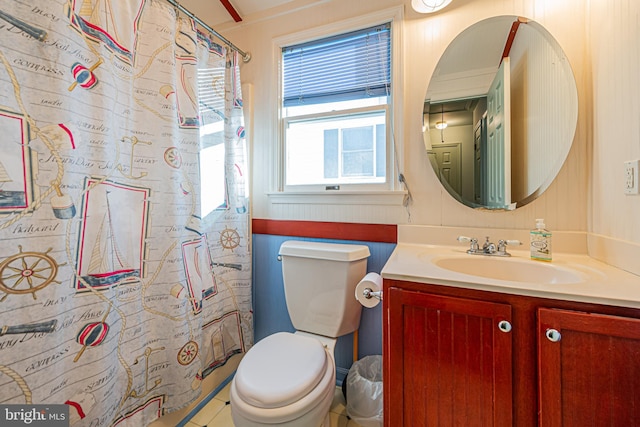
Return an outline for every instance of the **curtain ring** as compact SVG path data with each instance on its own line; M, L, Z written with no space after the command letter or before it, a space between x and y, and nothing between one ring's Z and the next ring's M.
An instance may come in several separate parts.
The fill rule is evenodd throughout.
M173 3L176 20L179 19L180 15L179 3L178 0L176 0L171 3Z

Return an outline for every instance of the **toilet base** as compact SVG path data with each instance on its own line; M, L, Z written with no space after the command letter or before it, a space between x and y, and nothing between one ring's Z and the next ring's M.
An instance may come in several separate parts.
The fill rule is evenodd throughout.
M322 401L308 412L296 419L280 423L258 422L247 418L235 411L232 397L231 409L233 422L235 427L320 427L330 427L330 410L335 392L326 394ZM235 394L232 382L231 395ZM321 416L324 412L324 417Z
M331 423L330 422L330 413L328 412L326 416L324 421L323 422L320 427L330 427Z

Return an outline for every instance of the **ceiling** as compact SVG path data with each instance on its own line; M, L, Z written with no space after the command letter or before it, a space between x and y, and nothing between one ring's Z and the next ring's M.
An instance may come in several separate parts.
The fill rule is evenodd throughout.
M215 29L216 25L227 24L233 24L234 20L223 4L222 0L180 0L179 4L190 11L207 24ZM226 0L235 10L241 18L265 11L293 1L295 0Z
M425 103L424 112L429 114L430 128L434 128L436 122L444 120L449 126L456 126L473 125L473 111L478 103L480 98L469 98L471 99L452 100L433 104Z
M457 36L447 48L443 54L434 72L435 76L465 73L472 73L479 70L498 67L515 18L511 16L500 16L481 21L468 28Z
M461 80L465 77L483 75L490 69L494 75L500 64L513 23L516 18L512 16L501 16L478 22L458 35L446 49L433 72L432 78L425 97L424 113L429 113L431 125L443 118L450 126L473 125L473 110L480 97L485 96L493 76L488 80L483 92L465 96L461 99L453 100L442 96L442 85L452 81ZM434 99L446 99L446 101L429 102ZM440 98L433 98L433 92L437 92Z

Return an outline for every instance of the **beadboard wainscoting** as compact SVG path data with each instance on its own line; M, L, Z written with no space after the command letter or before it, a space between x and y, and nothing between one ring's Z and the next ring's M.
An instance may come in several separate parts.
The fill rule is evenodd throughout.
M298 222L254 220L253 239L253 265L254 269L253 282L255 335L255 343L267 336L280 331L294 332L285 302L281 264L278 260L279 246L286 240L320 241L338 243L361 244L368 246L371 254L367 264L367 272L380 272L395 247L396 233L395 227L382 226L367 224ZM363 308L357 343L357 359L369 355L382 355L382 304L370 309ZM354 333L339 338L335 352L337 371L337 381L340 385L354 360ZM355 236L364 239L368 234L373 241L361 240L348 240ZM268 230L276 234L259 234Z

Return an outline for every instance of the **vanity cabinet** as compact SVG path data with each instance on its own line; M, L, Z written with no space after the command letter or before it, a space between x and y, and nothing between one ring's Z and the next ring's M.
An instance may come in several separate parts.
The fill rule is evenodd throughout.
M384 294L388 303L389 329L387 357L391 364L388 381L391 391L385 410L386 426L494 426L512 425L511 411L512 397L512 365L511 309L510 305L437 295L391 287Z
M571 311L540 308L538 312L540 420L541 426L631 426L640 424L640 319Z
M396 280L384 279L383 320L384 427L417 426L443 427L454 426L536 427L602 425L626 427L640 424L640 309L542 298Z

